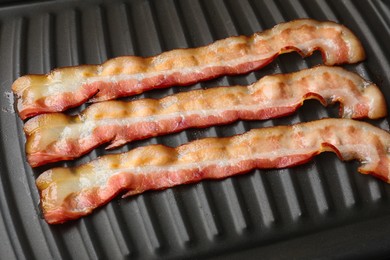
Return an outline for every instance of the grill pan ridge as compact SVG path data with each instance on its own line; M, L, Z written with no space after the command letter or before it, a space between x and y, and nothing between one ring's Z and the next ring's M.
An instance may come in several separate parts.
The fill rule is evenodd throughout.
M0 1L0 242L0 259L160 259L251 258L260 256L265 259L322 258L364 259L370 257L383 260L390 254L390 199L390 186L375 178L357 173L357 162L342 162L333 154L321 154L308 164L290 169L272 170L256 170L244 175L216 181L205 181L195 184L179 186L162 191L153 191L125 199L117 198L87 217L60 225L50 226L43 220L39 205L39 197L35 184L36 177L51 166L44 166L33 170L27 163L25 158L23 124L14 111L11 84L18 77L26 74L45 73L56 67L101 63L110 58L126 55L151 56L170 49L202 46L233 35L247 35L270 28L278 23L304 17L340 22L350 28L362 42L367 54L366 61L345 67L378 84L390 105L390 46L390 3L384 0L359 1L285 0L268 1L264 0L212 0L112 1L94 0L82 1ZM90 161L104 154L123 152L139 146L159 143L174 147L203 137L229 136L264 126L284 125L326 117L337 117L338 106L323 108L317 101L307 101L298 113L284 118L262 121L240 121L229 125L187 130L182 132L130 143L112 152L99 148L74 161L52 164L56 166L74 166ZM281 55L264 69L240 76L227 76L185 87L175 87L147 92L135 98L151 97L158 98L178 92L224 85L247 85L268 74L291 72L321 64L321 57L319 53L303 60L297 53ZM390 117L369 122L389 131ZM83 105L67 113L75 113L87 107Z

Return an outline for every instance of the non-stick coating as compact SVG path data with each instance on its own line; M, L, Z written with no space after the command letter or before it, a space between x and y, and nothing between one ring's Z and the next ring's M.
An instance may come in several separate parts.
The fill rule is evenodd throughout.
M220 181L204 181L198 184L180 186L163 191L149 192L125 199L118 198L87 217L61 225L49 226L41 217L38 193L34 183L37 176L48 167L32 170L25 161L23 123L13 111L11 84L18 76L34 73L48 73L52 68L72 65L101 63L110 58L125 55L151 56L170 49L201 46L225 37L261 31L281 22L305 17L342 23L354 31L361 40L367 52L367 60L360 64L345 66L379 85L390 105L390 3L384 0L358 1L287 0L283 1L222 0L100 1L65 1L17 1L13 4L6 0L0 3L0 226L0 259L141 259L226 258L306 258L384 258L390 254L390 185L372 177L356 173L358 162L343 163L333 154L322 154L306 165L284 170L257 171ZM317 101L309 101L295 114L285 118L260 122L239 122L229 125L189 131L132 143L112 152L121 152L146 144L159 143L174 146L207 136L230 136L257 127L286 124L338 116L338 106L323 108ZM139 97L160 97L177 92L222 85L249 84L267 74L296 71L322 63L319 53L305 60L295 53L282 56L262 70L242 76L224 77L186 87L178 87L148 92ZM102 147L75 161L55 164L71 166L86 162L108 152ZM388 130L389 118L371 123Z

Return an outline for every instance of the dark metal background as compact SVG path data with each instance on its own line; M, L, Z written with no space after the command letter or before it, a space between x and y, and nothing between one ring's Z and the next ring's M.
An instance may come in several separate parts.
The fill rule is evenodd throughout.
M278 23L302 17L336 21L346 25L358 35L366 48L368 59L363 63L346 67L377 83L390 103L390 1L290 0L286 1L216 0L209 1L175 0L154 1L137 0L133 1L48 1L38 2L0 1L0 220L0 259L130 259L224 258L301 258L386 258L390 253L390 186L372 177L357 174L357 162L341 163L334 154L323 154L307 165L285 170L257 171L220 181L204 181L198 184L181 186L163 191L149 192L123 200L118 198L87 217L61 225L50 226L40 217L39 198L34 180L47 166L33 171L25 161L23 123L13 111L11 85L18 76L33 73L46 73L56 67L83 64L100 63L110 58L122 55L151 56L170 49L204 45L232 35L249 34L269 28ZM326 109L314 101L309 101L294 115L286 118L261 122L238 122L230 125L189 131L132 143L112 152L126 151L140 145L159 143L174 146L205 136L228 136L257 127L293 123L337 115L337 106ZM177 87L145 93L144 97L160 97L177 92L220 85L248 84L267 74L294 71L321 63L319 53L303 61L296 53L282 56L264 69L244 76L224 77L187 87ZM77 165L107 153L102 147L80 159L63 165ZM372 122L385 129L389 129L388 118Z

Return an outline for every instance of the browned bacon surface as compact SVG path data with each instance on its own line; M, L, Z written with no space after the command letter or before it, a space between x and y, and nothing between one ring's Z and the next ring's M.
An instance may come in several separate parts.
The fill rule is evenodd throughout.
M295 73L267 76L255 83L246 87L242 86L222 87L176 94L159 100L147 99L125 102L116 101L96 103L90 106L79 115L69 116L59 113L40 115L28 121L25 125L27 158L31 166L35 167L46 163L77 158L102 144L111 142L109 148L113 148L134 140L180 131L192 127L206 127L212 125L229 123L239 119L246 120L259 120L278 117L293 113L297 108L301 106L304 100L314 98L320 100L324 105L338 101L342 102L340 116L347 118L377 118L385 116L387 112L385 101L383 96L376 85L366 81L356 74L338 67L319 66L315 68L300 71Z
M316 155L325 151L333 151L343 160L358 159L362 165L357 169L360 173L371 174L389 183L390 165L390 136L388 132L364 122L357 121L350 119L325 119L307 123L302 123L290 126L282 126L251 130L244 134L226 138L210 138L194 141L176 148L167 147L162 145L153 145L137 148L124 154L107 155L91 162L74 168L55 168L42 173L36 181L41 197L41 204L46 221L51 224L60 223L89 214L96 208L105 204L120 193L125 191L127 196L141 193L147 190L163 189L177 185L199 181L205 179L217 179L244 173L256 168L268 169L289 167L305 163L310 160Z
M144 58L133 56L121 57L109 60L101 65L91 65L56 69L46 75L28 75L21 77L14 82L12 88L18 99L17 105L20 117L24 119L46 112L59 112L80 105L93 97L93 101L100 101L138 94L151 89L168 87L174 85L186 85L227 74L241 74L258 69L268 64L280 54L293 51L297 51L303 56L311 55L317 49L322 52L325 65L331 65L345 63L354 63L363 60L365 56L364 51L359 41L350 30L343 26L332 22L320 22L310 19L301 19L277 25L273 28L260 33L256 33L249 37L243 36L232 37L217 41L207 46L190 49L179 49L166 52L153 57Z

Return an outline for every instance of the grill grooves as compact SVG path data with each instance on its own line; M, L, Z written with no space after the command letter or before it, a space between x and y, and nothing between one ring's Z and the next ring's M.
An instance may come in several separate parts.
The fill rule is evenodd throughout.
M252 206L258 208L258 213L262 222L261 224L265 226L266 228L270 228L273 223L275 223L275 215L273 207L272 208L273 199L270 193L269 189L267 185L268 184L261 174L256 173L251 176L252 191L250 193L254 193L256 200L252 202ZM252 223L256 223L256 219L254 219Z
M123 223L123 216L122 216L117 204L116 203L112 203L112 204L107 205L107 211L108 223L114 235L114 237L117 242L120 249L124 256L125 255L129 255L131 252L133 245L132 239L128 237L126 233L124 233L124 230L120 227L119 223Z
M51 57L53 57L51 51L51 40L50 36L51 18L50 14L46 14L29 20L29 28L27 36L28 40L27 47L29 55L34 58L28 60L27 67L28 70L33 72L42 74L50 70L52 66ZM40 32L39 34L33 33L37 31ZM39 64L37 67L37 63Z
M0 179L0 200L2 223L4 227L1 234L5 236L3 241L7 241L10 243L5 243L5 248L3 249L6 256L13 257L20 257L24 254L22 245L22 241L19 241L18 237L24 234L23 229L21 232L14 223L21 220L18 213L9 211L10 205L14 205L15 200L10 187L10 177L6 174L1 174ZM0 23L1 43L2 41L7 48L2 48L0 54L3 59L12 60L12 58L19 55L18 53L19 49L14 47L13 42L15 38L15 27L18 21L3 21ZM17 66L14 61L9 63L0 65L0 73L5 83L11 82L14 75L14 70ZM0 165L4 168L2 171L7 169L5 164L7 156L3 153L0 153ZM6 124L5 118L1 115L0 120L0 134L4 133L2 130L4 124ZM0 97L1 102L0 102L2 109L4 108L6 103L5 94L2 93ZM6 143L2 140L0 144L0 150L6 150ZM31 251L27 245L27 250ZM5 194L11 194L8 196Z
M203 227L203 231L206 235L208 241L213 241L214 238L219 235L220 229L218 225L218 221L213 217L215 210L210 204L208 200L209 196L206 195L207 191L204 185L198 185L193 189L193 196L192 196L196 206L194 210L196 210L200 218Z
M289 243L331 228L336 235L343 225L353 226L377 219L390 219L389 200L390 186L368 176L356 174L357 162L343 163L333 154L322 154L309 164L291 169L266 171L257 170L245 175L219 181L206 181L193 185L186 185L163 191L149 192L123 200L117 198L87 218L57 226L49 226L37 216L39 198L34 182L43 169L32 170L25 161L22 123L15 114L1 110L0 115L0 164L0 238L4 243L0 247L0 259L97 259L116 258L153 259L202 258L216 256L254 248L266 253L284 243ZM303 17L338 21L349 27L359 36L367 50L368 58L363 64L346 66L380 85L388 101L390 97L389 53L390 7L383 1L314 1L304 0L272 1L172 0L156 1L138 0L132 1L118 0L110 2L90 0L86 1L38 2L18 6L0 7L0 76L1 80L0 105L7 104L5 93L10 91L11 82L21 75L32 73L46 73L56 67L104 62L108 58L124 55L151 56L170 49L203 46L215 40L238 34L248 35L287 20ZM170 135L132 143L111 152L125 152L137 146L158 143L175 146L206 136L230 136L257 127L287 124L336 115L336 108L324 108L316 101L308 101L297 114L284 118L259 122L237 122L231 125L189 130ZM267 74L294 71L320 64L320 55L304 59L295 54L288 54L280 57L264 69L241 76L223 77L189 86L152 91L139 96L154 98L192 89L207 88L223 85L249 84ZM343 256L389 255L390 239L381 238L382 247L376 253L362 247L352 252L343 252ZM307 256L323 256L324 251L332 255L332 246L317 248L308 240L304 240ZM57 165L71 166L86 162L108 152L100 148L78 160ZM358 238L367 237L358 230L377 232L372 237L379 237L378 230L389 230L385 227L364 227L354 229ZM388 118L372 123L389 130ZM277 251L276 256L282 256L285 251ZM331 237L336 241L343 235ZM303 252L289 250L298 255Z
M122 255L129 253L127 252L121 252L120 244L117 242L120 237L116 235L111 224L117 222L116 217L110 218L108 213L110 212L112 207L108 206L105 210L98 211L94 220L91 225L87 226L88 230L92 229L95 232L89 232L89 236L93 239L92 244L93 242L93 248L99 256L105 259L112 257L113 259L118 258ZM108 251L112 251L111 255L107 255ZM114 239L105 239L106 237L110 237ZM98 248L98 250L95 249Z
M163 246L161 247L161 251L168 250L167 246L173 249L180 246L180 244L186 244L189 240L189 236L187 231L184 226L183 222L181 219L181 215L177 209L177 215L174 215L175 211L174 206L170 204L176 204L176 200L173 196L172 191L168 190L163 192L159 197L153 198L153 203L156 213L157 211L157 221L156 225L158 225L161 231L162 237L160 242ZM159 212L166 212L166 214L159 214Z
M212 40L210 29L203 11L201 2L196 2L189 0L182 1L177 1L177 5L181 9L177 11L182 17L181 21L184 21L183 27L189 36L188 35L190 47L195 47L211 43L213 39Z
M96 237L96 231L93 225L93 221L86 222L85 220L81 220L79 226L80 224L80 229L78 230L81 240L79 243L81 243L84 245L86 252L89 256L91 258L96 258L98 254L99 256L101 253L101 247L97 244L98 240L93 238ZM105 225L104 228L106 228Z
M303 195L303 197L307 203L309 210L315 207L315 213L320 216L326 214L330 210L333 205L329 198L329 194L327 191L325 183L321 183L321 178L324 174L322 170L318 170L318 174L313 167L308 167L307 172L308 170L308 174L305 180L307 182L302 184L303 187L307 187L310 191ZM316 168L321 169L321 165ZM302 174L301 172L296 174Z
M137 232L137 234L142 234L143 239L135 240L136 242L141 244L137 246L139 251L142 248L144 250L148 249L148 252L153 252L159 247L159 243L157 239L157 236L153 229L150 229L151 222L150 221L149 216L145 210L145 206L142 204L144 203L142 198L137 198L132 205L134 206L137 220L138 225L134 225L134 223L130 223L130 225L135 228L129 230L133 231L133 230Z
M83 56L81 52L82 48L79 47L80 43L80 34L81 36L80 27L80 15L77 9L67 10L66 12L58 14L56 18L56 49L57 59L56 57L57 64L54 65L57 67L70 66L85 63L81 56Z
M106 23L106 16L105 16L101 6L97 6L97 7L90 10L86 10L81 13L81 24L79 25L82 29L82 37L83 35L82 46L84 51L85 57L85 62L88 64L99 64L110 58L110 49L108 44L107 44L109 36L107 32Z
M233 226L232 226L238 234L242 233L244 229L246 229L248 224L246 223L245 216L240 206L239 200L237 194L235 190L235 187L232 179L227 179L222 182L222 191L222 195L226 198L227 202L226 202L228 209L229 207L231 218L232 218Z
M281 12L280 6L279 8L274 1L269 2L267 1L261 0L263 1L255 1L254 4L256 5L257 9L256 11L264 18L262 21L264 25L267 25L261 29L263 30L269 28L275 24L281 23L281 22L285 21Z
M15 231L16 232L10 235L13 236L12 245L16 250L17 258L25 258L29 255L34 255L33 249L32 249L28 240L28 235L26 230L25 224L21 221L23 218L22 213L21 198L16 195L17 188L15 188L16 176L11 176L3 175L2 183L6 185L7 195L3 194L8 198L9 217L8 221ZM24 17L20 17L19 19L15 19L11 24L4 24L4 26L8 25L11 31L9 32L11 45L11 53L12 60L10 64L14 76L19 74L22 66L18 66L21 62L22 58L24 58L23 54L23 45L25 36L26 24ZM4 155L4 161L7 161L9 154ZM28 190L26 195L28 196L30 192ZM16 204L16 208L12 206ZM32 208L30 204L30 210Z

